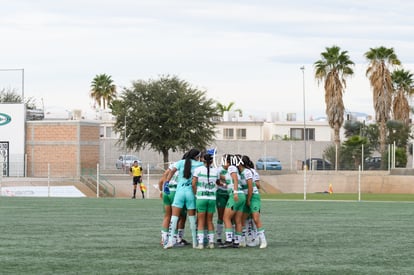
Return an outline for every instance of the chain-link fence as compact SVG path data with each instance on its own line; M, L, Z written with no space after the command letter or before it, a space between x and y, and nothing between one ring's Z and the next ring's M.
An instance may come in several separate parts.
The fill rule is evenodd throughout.
M346 162L337 157L338 151L333 142L299 141L255 141L233 140L231 141L217 141L211 144L210 148L217 148L217 154L216 159L219 160L222 155L227 153L234 154L248 155L252 161L256 164L259 159L265 157L274 157L281 162L283 171L297 171L303 169L304 159L309 170L358 170L359 164L363 170L384 170L395 167L395 152L391 144L389 147L388 159L381 159L378 153L372 153L369 155L359 154L357 158L354 157ZM100 150L100 161L103 171L110 171L120 173L129 171L116 164L121 156L128 155L136 156L140 160L143 167L149 167L150 170L162 170L164 167L164 162L162 154L149 150L132 151L126 150L118 145L116 140L110 139L101 139ZM169 151L168 161L171 162L181 159L183 152L173 152ZM412 155L407 152L407 162L406 167L412 167ZM364 148L357 148L357 151L364 151Z
M47 161L39 162L18 162L0 163L3 171L0 175L0 187L27 186L60 186L73 185L89 196L130 197L132 188L128 166L121 166L118 170L117 165L119 157L126 154L136 156L141 160L141 165L144 169L144 180L148 193L149 198L159 197L158 182L164 170L164 163L162 155L151 150L127 151L117 145L115 140L103 140L100 145L100 159L94 168L84 169L81 163L63 161L56 163ZM346 170L357 170L359 169L342 169L341 163L336 170L333 162L328 162L324 157L326 149L334 145L329 142L306 142L306 157L304 141L217 141L209 147L217 149L216 165L220 165L221 155L228 153L248 155L256 165L259 159L265 156L272 156L281 161L282 171L259 171L265 181L284 192L302 192L304 179L303 162L304 158L312 160L306 163L310 170L321 170L307 175L306 182L309 192L316 192L326 189L330 182L334 183L336 192L350 192L346 189L339 189L345 186L350 186L355 183L345 182L351 180L355 182L358 178L358 171L351 171L348 175ZM363 175L362 182L363 186L372 186L371 182L385 181L384 173L389 174L387 170L377 174L367 173ZM391 146L388 153L390 157L384 160L391 169L395 163L395 152ZM181 159L183 152L170 152L168 160L172 162ZM407 168L412 166L412 155L408 155ZM364 166L358 168L367 170L380 169L378 165L373 168ZM99 179L99 188L96 184Z
M208 148L215 148L217 153L216 158L216 164L220 165L222 155L228 153L235 154L248 155L252 161L256 164L259 159L265 157L273 157L280 161L282 167L282 171L287 171L291 172L303 170L304 159L309 170L357 170L360 164L362 170L377 170L397 167L395 165L395 151L390 145L387 159L381 159L381 156L361 156L352 163L344 164L334 155L330 157L326 157L326 151L335 147L332 142L292 141L247 141L239 140L235 141L216 141ZM126 150L117 144L117 140L111 139L100 139L100 152L99 162L101 173L106 174L128 174L131 162L125 163L119 158L126 155L133 156L139 159L143 168L148 170L151 174L160 174L165 169L166 165L162 154L148 149L137 151ZM39 162L29 162L26 157L21 157L22 161L4 162L0 163L3 172L2 176L17 177L44 177L78 179L82 173L84 166L80 163L65 161L65 156L61 156L61 159L51 155L49 162L46 157L45 161ZM184 152L175 152L169 151L168 162L173 162L181 159ZM411 168L413 163L413 156L407 152L407 162L405 167Z

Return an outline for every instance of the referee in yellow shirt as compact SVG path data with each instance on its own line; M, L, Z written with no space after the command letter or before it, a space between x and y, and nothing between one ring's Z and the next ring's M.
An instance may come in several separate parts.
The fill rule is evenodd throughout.
M130 174L133 178L133 194L132 199L135 199L136 197L136 192L138 184L141 184L142 182L142 167L138 165L138 161L134 161L133 165L130 169ZM145 198L143 189L141 189L142 196L143 200Z

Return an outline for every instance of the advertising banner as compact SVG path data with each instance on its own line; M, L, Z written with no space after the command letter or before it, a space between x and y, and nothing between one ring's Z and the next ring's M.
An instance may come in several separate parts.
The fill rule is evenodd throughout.
M6 104L0 103L0 172L2 172L4 176L24 176L25 136L25 105L22 103L14 103Z

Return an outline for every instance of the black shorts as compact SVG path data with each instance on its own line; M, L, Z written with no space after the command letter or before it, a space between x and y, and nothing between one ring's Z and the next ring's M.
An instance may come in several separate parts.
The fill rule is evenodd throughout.
M133 185L136 185L142 182L141 176L134 176L133 179Z

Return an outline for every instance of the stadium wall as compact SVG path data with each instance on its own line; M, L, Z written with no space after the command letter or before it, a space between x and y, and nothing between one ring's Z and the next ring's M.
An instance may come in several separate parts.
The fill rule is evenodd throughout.
M47 176L48 170L48 165L50 165L50 172L52 177L80 177L82 169L87 168L96 168L96 165L99 161L99 123L82 121L28 121L26 124L26 143L27 165L27 177L43 177Z

